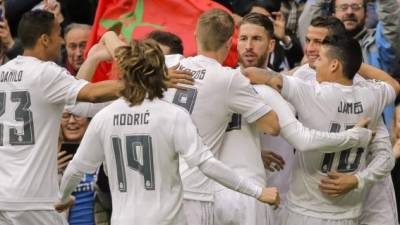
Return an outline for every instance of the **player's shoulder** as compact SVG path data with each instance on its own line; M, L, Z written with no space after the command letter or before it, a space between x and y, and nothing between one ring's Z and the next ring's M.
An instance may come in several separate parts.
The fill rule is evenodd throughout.
M168 68L178 65L180 62L180 61L184 59L184 56L180 54L168 54L170 55L165 55L165 63Z

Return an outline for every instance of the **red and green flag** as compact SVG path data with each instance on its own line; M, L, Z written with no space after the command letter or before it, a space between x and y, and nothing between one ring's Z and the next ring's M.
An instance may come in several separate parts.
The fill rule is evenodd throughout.
M92 32L87 45L87 49L94 45L106 31L112 30L121 35L125 40L138 39L142 39L153 30L157 29L174 33L182 39L184 47L184 56L191 56L196 54L196 45L194 35L195 26L198 18L203 12L213 8L218 8L229 11L219 4L209 0L99 0L98 6ZM96 73L93 78L93 82L110 79L114 79L111 72L112 65L107 63L101 63L97 69ZM231 66L236 66L237 62L237 57L236 44L233 45L225 64Z

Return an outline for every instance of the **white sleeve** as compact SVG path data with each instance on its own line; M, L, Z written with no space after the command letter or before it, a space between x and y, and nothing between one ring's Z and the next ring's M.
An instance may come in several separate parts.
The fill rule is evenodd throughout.
M294 106L297 110L305 107L309 107L309 99L311 96L315 96L315 88L311 82L312 81L306 82L296 77L288 76L282 76L282 86L281 95Z
M43 96L51 103L60 104L66 104L70 105L75 104L79 92L88 82L84 80L78 80L73 77L67 70L59 66L54 63L49 62L44 69L43 76L39 76L39 84L41 88Z
M229 110L233 113L239 113L245 118L248 123L252 123L267 113L272 110L270 106L266 105L263 101L263 99L259 96L251 85L248 79L239 73L234 73L236 74L232 74L232 79L230 85L228 89L227 97L228 105Z
M376 136L369 147L369 151L367 153L367 167L355 174L359 181L359 188L363 188L366 184L369 186L381 180L388 175L389 175L395 164L395 159L393 154L392 147L389 134L387 129L384 124L381 117L379 121L377 127Z
M75 189L80 182L84 174L83 172L75 168L73 164L69 164L64 173L62 179L60 186L60 190L58 196L61 202L62 203L66 203L68 199L71 194Z
M260 87L256 85L256 89L264 99L267 104L272 107L279 117L279 122L281 127L281 131L280 135L290 144L300 151L318 150L324 152L335 152L354 147L366 147L370 140L372 133L370 130L362 128L356 128L340 133L332 133L314 130L303 126L295 117L293 111L290 107L288 102L286 102L278 92L267 86Z
M206 145L204 145L200 137L194 124L189 115L186 111L179 109L176 115L175 120L174 127L172 131L174 135L174 139L175 149L190 167L194 167L199 165L206 160L213 157L212 153Z
M87 173L94 173L101 164L105 160L104 149L104 145L102 142L102 138L100 134L101 129L98 125L98 118L99 117L95 116L90 123L86 131L77 151L70 163L74 165L74 167L80 171Z
M204 162L198 167L206 176L227 187L231 189L250 196L257 198L261 196L262 191L262 187L255 184L249 180L239 176L231 169L225 165L220 161L214 158L210 158Z
M316 150L327 153L336 152L351 148L358 147L367 147L372 135L372 131L368 129L362 128L354 128L338 133L333 133L314 130L303 126L299 121L297 121L281 128L280 135L298 150L301 151L307 151Z
M381 110L377 112L380 114L383 111L384 107L394 102L396 98L396 94L394 88L386 82L374 80L368 80L365 82L367 82L373 85L371 85L372 93L377 93L378 95L378 103L381 104L379 108L377 109Z
M97 103L83 102L79 102L73 105L69 105L65 106L65 110L66 110L71 113L78 116L91 118L93 117L100 111L107 106L113 102L114 101L108 101L110 102Z

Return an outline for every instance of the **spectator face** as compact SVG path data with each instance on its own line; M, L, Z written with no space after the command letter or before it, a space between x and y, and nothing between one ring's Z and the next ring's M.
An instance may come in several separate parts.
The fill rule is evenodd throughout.
M63 135L65 141L70 141L77 142L81 140L87 128L89 123L89 119L85 117L79 117L65 111L62 115L61 127Z
M364 6L364 0L336 0L335 5L335 13L334 15L344 23L346 30L351 31L357 30L362 28L363 27L365 23L366 17Z
M321 45L324 39L327 35L328 33L328 29L326 28L309 26L306 36L305 50L305 54L308 62L311 68L315 68L315 62L318 58Z
M60 35L61 30L60 25L56 22L53 23L53 28L48 40L47 46L44 51L46 52L46 56L47 55L49 60L55 61L59 61L61 58L61 46L63 42L63 40L61 36Z
M239 33L239 37L237 47L238 48L239 60L240 65L245 68L253 66L254 67L266 67L268 60L268 56L273 50L275 45L275 41L268 35L264 27L258 25L252 24L247 23L240 26Z
M67 54L69 64L76 70L79 70L80 66L83 64L84 60L83 56L86 45L88 39L90 34L90 30L80 28L76 28L71 30L66 34L65 38Z

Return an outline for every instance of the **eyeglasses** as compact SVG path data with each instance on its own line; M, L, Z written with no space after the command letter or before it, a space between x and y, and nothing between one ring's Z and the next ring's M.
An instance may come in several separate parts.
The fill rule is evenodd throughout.
M345 11L347 11L349 7L354 11L357 11L365 7L364 6L362 3L358 4L354 3L355 4L346 4L338 5L336 8L335 6L336 10Z
M71 117L71 116L77 121L82 121L87 117L83 117L79 116L69 113L63 113L62 116L62 120L63 122L67 122Z

